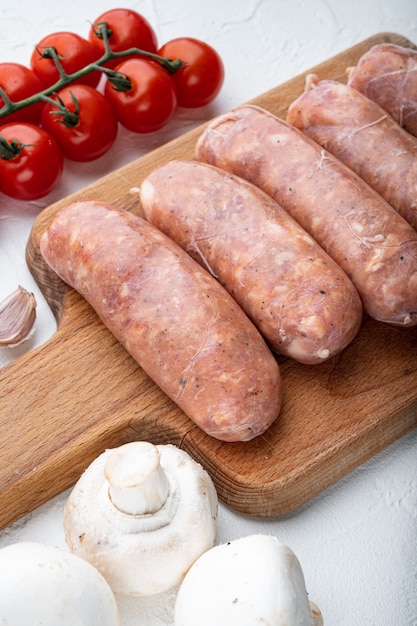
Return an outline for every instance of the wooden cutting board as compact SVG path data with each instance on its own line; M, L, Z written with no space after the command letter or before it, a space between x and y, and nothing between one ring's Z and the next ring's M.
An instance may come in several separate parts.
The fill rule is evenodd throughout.
M73 484L87 465L105 449L133 440L147 440L157 443L173 443L186 450L205 467L212 477L221 500L232 508L251 515L268 516L279 515L294 510L415 426L417 409L417 330L390 327L365 318L357 338L341 355L320 366L303 366L290 360L280 359L284 388L284 401L280 417L268 432L249 443L223 443L206 436L156 387L101 323L94 312L79 295L62 283L45 265L39 251L39 239L56 210L74 200L91 199L107 201L136 213L140 212L137 195L131 192L156 165L172 158L192 158L195 142L201 131L200 127L45 209L35 221L27 247L27 263L57 318L59 328L47 343L0 370L0 430L1 452L0 477L0 528L7 525ZM390 42L416 47L398 34L384 33L370 38L313 69L321 78L331 78L345 82L345 70L375 43ZM306 72L251 101L285 118L287 105L303 91Z

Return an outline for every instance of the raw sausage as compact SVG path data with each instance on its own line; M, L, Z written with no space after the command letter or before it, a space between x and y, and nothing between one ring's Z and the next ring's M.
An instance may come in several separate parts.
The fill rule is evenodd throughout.
M287 120L343 162L354 171L372 187L389 203L417 230L417 139L402 128L380 106L351 87L335 81L326 80L320 81L313 74L309 79L307 89L291 105L288 111Z
M417 137L417 50L390 43L383 43L372 46L359 60L356 66L347 68L348 85L358 90L364 95L377 103L393 117L397 123L410 133Z
M77 290L93 307L103 322L159 387L207 434L223 441L247 441L264 432L276 419L280 410L282 395L280 371L277 362L259 332L224 288L205 270L176 244L144 219L109 205L93 202L76 202L57 212L41 239L41 252L46 261L61 279Z
M243 105L228 113L220 116L208 125L198 139L196 153L198 159L214 164L251 181L269 194L300 223L348 274L361 296L366 312L379 321L406 326L417 325L417 234L406 221L356 174L299 130L265 110L253 105Z
M359 295L348 277L317 243L294 219L271 198L254 185L223 170L200 162L176 160L158 167L142 182L140 196L142 210L146 218L175 241L213 274L233 296L259 329L273 350L305 364L318 364L339 353L352 341L361 324L362 307Z

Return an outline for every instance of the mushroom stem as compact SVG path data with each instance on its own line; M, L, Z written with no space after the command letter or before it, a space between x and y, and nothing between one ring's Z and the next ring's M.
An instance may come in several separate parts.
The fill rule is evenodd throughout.
M158 448L149 442L131 442L109 452L104 469L104 474L109 486L109 496L114 506L122 512L131 515L143 515L155 513L161 509L167 500L169 489L169 483L165 472L160 463L160 456Z
M173 445L154 445L147 442L133 442L114 449L108 449L96 458L80 477L67 500L64 513L65 540L71 552L84 558L97 568L108 581L115 593L126 595L151 595L167 591L180 583L190 567L201 554L213 546L215 537L218 503L216 490L210 476L188 453Z

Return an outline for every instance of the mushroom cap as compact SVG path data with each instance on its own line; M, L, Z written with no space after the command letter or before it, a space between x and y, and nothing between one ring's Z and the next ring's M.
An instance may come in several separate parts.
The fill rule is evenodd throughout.
M216 530L218 499L214 484L206 471L185 452L173 445L154 446L158 450L161 465L168 480L168 496L160 509L153 513L131 514L115 506L110 496L110 488L105 476L105 469L109 456L118 448L107 450L93 461L75 485L66 503L64 514L65 539L70 550L93 564L105 577L116 594L149 595L163 592L179 584L194 561L204 552L213 546ZM139 455L144 446L153 445L146 442L133 442L125 446L137 446Z
M175 626L213 626L213 624L227 624L227 626L252 626L256 624L267 624L271 626L313 626L320 623L321 615L313 616L305 585L304 577L299 561L290 548L278 541L277 537L266 535L251 535L212 548L201 556L191 567L180 586L175 603Z
M115 597L106 580L92 565L72 554L56 547L28 541L8 545L0 550L0 567L2 583L0 589L0 623L9 626L22 626L30 624L37 624L45 626L119 626L120 622Z

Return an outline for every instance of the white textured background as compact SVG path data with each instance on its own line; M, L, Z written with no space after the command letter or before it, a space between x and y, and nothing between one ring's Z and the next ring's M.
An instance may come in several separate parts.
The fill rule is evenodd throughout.
M42 343L54 332L55 322L25 265L24 250L33 219L44 207L221 112L246 101L372 35L384 31L397 32L417 43L417 5L415 0L146 0L135 2L128 0L120 6L132 7L143 14L155 28L160 44L177 36L192 36L206 40L219 51L225 63L226 78L222 93L212 105L196 111L179 112L166 128L147 137L121 132L113 152L90 164L66 164L64 176L54 193L34 203L20 203L0 195L0 300L20 284L35 292L39 304L37 329L32 341L18 348L0 351L0 367L18 357L19 353ZM274 534L293 549L301 561L310 595L322 610L326 626L417 626L417 434L413 431L299 510L283 518L257 519L238 514L220 505L218 543L257 532ZM53 31L72 30L86 37L90 22L105 10L118 5L108 0L47 0L40 4L31 0L2 0L0 7L0 61L15 61L28 64L33 47L41 37ZM19 540L28 539L64 546L61 518L67 492L10 527L0 532L0 547ZM121 601L122 624L149 626L171 625L173 594L147 600Z

